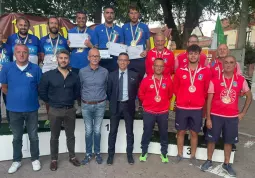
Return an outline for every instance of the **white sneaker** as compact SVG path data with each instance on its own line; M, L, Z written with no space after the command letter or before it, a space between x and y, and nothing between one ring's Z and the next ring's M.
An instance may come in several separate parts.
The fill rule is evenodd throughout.
M21 166L21 162L13 162L11 166L8 171L9 174L15 173Z
M34 171L39 171L41 168L41 164L39 160L36 160L32 162L32 166Z

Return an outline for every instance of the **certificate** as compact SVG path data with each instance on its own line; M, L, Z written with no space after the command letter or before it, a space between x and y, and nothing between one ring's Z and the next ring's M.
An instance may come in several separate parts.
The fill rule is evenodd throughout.
M111 59L111 57L108 50L106 49L103 49L99 50L99 51L101 59Z
M110 55L119 56L120 53L128 51L127 50L127 46L123 44L111 42L109 42L109 53Z
M68 47L73 48L83 48L87 47L84 43L87 38L88 40L88 34L86 33L68 33L68 39L70 42L70 46Z
M133 59L143 58L139 55L144 51L143 46L144 45L137 45L139 46L136 46L132 47L134 46L129 46L127 49L127 50L129 57L130 60Z

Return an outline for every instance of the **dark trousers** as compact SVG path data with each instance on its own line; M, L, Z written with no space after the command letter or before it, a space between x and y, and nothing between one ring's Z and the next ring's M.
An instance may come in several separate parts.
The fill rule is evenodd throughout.
M161 151L162 154L167 154L168 150L168 112L163 114L152 114L147 112L143 112L143 125L144 125L143 129L144 131L142 137L141 145L142 153L146 153L148 152L148 148L151 138L154 126L155 126L155 122L157 122L159 130L160 135Z
M50 144L51 154L51 160L58 160L59 142L59 138L62 124L63 122L66 136L67 145L70 159L75 157L75 138L74 133L75 127L76 113L76 109L74 108L67 109L63 108L56 108L50 107L48 116L49 115L51 134Z
M22 158L22 139L24 131L24 123L25 121L27 132L29 137L30 143L30 147L31 159L32 161L40 159L39 158L39 142L37 130L38 128L38 111L30 112L11 112L10 110L9 114L10 118L10 125L12 130L13 136L13 161L16 162L20 162Z
M134 138L133 129L134 115L130 115L128 108L128 104L127 102L123 103L119 102L118 105L117 109L117 113L110 118L110 129L108 141L108 154L109 154L113 155L115 152L115 146L118 129L121 116L124 116L126 131L127 146L126 150L127 154L132 154L133 150Z

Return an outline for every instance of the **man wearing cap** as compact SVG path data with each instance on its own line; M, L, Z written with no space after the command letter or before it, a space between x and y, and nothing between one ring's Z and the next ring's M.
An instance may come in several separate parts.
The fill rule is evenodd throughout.
M230 163L230 159L232 148L232 144L238 143L238 124L244 117L247 112L249 107L252 100L252 95L247 83L244 77L240 75L235 72L236 66L236 58L232 56L226 56L223 60L223 72L220 79L214 78L210 81L210 85L208 90L207 111L207 119L206 124L208 129L206 135L206 140L208 141L207 148L207 161L202 165L201 170L205 171L212 167L212 158L215 146L222 132L224 143L224 162L222 165L222 170L227 173L231 177L236 177L236 173L231 164ZM240 113L238 108L239 102L239 97L242 92L246 96L245 103Z
M203 107L205 103L209 84L210 80L210 70L206 67L200 64L199 60L201 49L198 45L192 45L187 48L187 53L189 62L185 67L181 67L177 69L174 79L174 93L176 97L176 114L175 127L177 131L177 142L178 154L175 162L178 163L183 159L183 155L184 137L188 129L191 134L191 153L190 162L195 166L199 166L195 156L198 142L198 134L201 130L202 124Z

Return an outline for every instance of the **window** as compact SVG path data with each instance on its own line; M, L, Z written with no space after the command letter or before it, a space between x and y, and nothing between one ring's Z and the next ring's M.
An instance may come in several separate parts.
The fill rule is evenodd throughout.
M251 42L251 31L247 31L246 34L246 42Z

